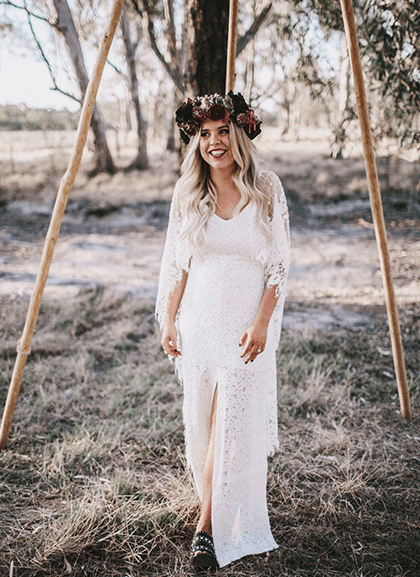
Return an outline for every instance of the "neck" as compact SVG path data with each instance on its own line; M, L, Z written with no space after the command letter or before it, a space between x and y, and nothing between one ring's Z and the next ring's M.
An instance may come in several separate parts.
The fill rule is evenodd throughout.
M210 177L217 190L222 189L233 185L233 179L234 167L228 167L224 169L214 169L210 166Z

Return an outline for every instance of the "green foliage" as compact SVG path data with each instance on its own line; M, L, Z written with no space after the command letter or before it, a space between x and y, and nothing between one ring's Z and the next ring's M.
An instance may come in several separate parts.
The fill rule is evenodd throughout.
M359 44L366 76L371 89L379 96L374 100L381 120L376 128L376 137L397 137L401 145L408 147L420 143L420 133L414 120L420 109L420 5L417 0L359 0L353 4L358 28ZM312 35L314 30L322 30L326 38L333 32L343 32L343 21L339 2L326 0L291 0L292 9L300 16L290 28L290 20L286 28L289 36L300 48L299 79L310 86L313 96L325 97L325 93L319 88L331 84L330 73L316 55L316 43L308 43L308 38Z
M369 72L382 99L381 107L384 117L384 134L388 136L398 136L401 142L409 144L420 143L420 132L416 130L413 118L420 109L420 6L417 0L367 0L361 11L360 22L362 52L366 58Z

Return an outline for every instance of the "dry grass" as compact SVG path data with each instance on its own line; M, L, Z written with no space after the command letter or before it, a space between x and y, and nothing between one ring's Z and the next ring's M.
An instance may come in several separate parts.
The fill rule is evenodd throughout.
M368 189L360 141L349 153L349 157L339 163L329 157L332 134L328 131L310 129L305 139L296 142L284 139L276 127L264 126L264 139L257 141L257 149L270 168L278 172L290 197L311 200L368 198ZM109 145L119 172L113 176L101 174L92 179L87 176L93 165L92 147L86 147L81 167L71 194L71 200L88 202L95 207L107 207L136 202L170 198L177 175L179 155L165 151L164 137L149 139L148 143L151 169L145 172L124 173L123 168L129 165L136 153L136 136L134 132L118 134L114 131L108 131ZM54 198L70 157L75 137L75 131L24 131L4 132L0 134L0 203L21 200L51 202ZM379 148L377 161L379 177L382 191L407 195L419 190L420 168L418 150L404 151L384 141Z
M184 461L181 391L168 360L160 350L151 303L95 289L84 290L75 301L44 303L9 443L0 455L1 533L0 574L8 575L13 561L14 576L189 576L188 549L197 516L197 498ZM410 425L402 421L398 413L395 382L383 373L392 373L392 359L380 353L390 347L384 318L373 333L340 330L305 334L285 331L278 359L280 450L270 461L268 484L270 518L279 549L269 555L246 558L218 572L219 576L374 577L418 577L420 570L419 520L420 516L420 426L418 414ZM4 400L14 358L13 352L28 302L18 297L1 300L1 402ZM408 372L414 406L419 407L420 384L418 353L420 338L420 310L414 307L404 312L403 321Z
M87 201L95 207L107 207L119 204L170 198L177 177L178 154L165 152L164 143L156 139L148 143L151 162L150 170L140 173L136 171L129 173L123 172L123 168L129 165L136 153L136 133L128 133L117 136L114 131L108 131L109 145L116 165L119 170L114 176L101 174L89 179L88 174L93 165L93 155L91 145L85 148L81 167L72 190L71 201ZM61 179L67 167L75 140L75 131L18 131L10 132L0 131L0 203L25 200L35 202L50 203L55 198Z
M8 445L0 454L0 574L27 577L59 576L92 577L184 577L191 574L188 561L189 546L197 518L198 503L184 457L182 394L171 365L160 348L151 302L92 288L65 302L47 301L42 306ZM270 518L279 549L271 554L245 558L218 572L219 577L418 577L420 573L420 438L419 305L411 305L402 312L402 325L409 383L415 415L411 424L401 421L387 328L382 307L360 311L376 319L368 330L284 331L278 358L280 451L270 460L268 483ZM355 157L340 163L307 152L309 143L279 145L276 130L267 130L265 156L282 177L290 196L292 219L309 222L304 200L352 198L366 195L363 161ZM0 203L18 200L51 202L63 172L73 134L42 135L46 142L28 140L25 134L0 139ZM105 209L137 202L169 198L175 178L176 157L155 158L151 171L87 180L88 156L72 193L73 211ZM415 192L420 172L414 162L380 159L379 175L388 186L391 229L400 234L417 234L419 223ZM0 298L0 407L4 403L28 301L16 295ZM121 146L120 165L126 164L131 151ZM411 254L413 276L419 265ZM395 201L407 203L403 211ZM25 223L31 237L34 229ZM400 265L407 266L406 254ZM40 227L38 217L32 226Z

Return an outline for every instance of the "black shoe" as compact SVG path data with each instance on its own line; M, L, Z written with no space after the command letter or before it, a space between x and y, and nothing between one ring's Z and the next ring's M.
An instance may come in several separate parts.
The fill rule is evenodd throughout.
M191 562L194 567L205 569L218 567L218 563L216 558L213 540L211 536L205 531L200 531L195 534L192 543Z

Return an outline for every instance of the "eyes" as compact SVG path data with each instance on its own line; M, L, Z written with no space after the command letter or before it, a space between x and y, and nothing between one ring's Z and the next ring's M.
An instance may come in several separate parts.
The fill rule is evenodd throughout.
M229 129L227 126L223 126L218 129L218 133L220 136L224 136L229 134ZM206 129L202 129L201 132L201 138L209 138L210 136L210 131Z

